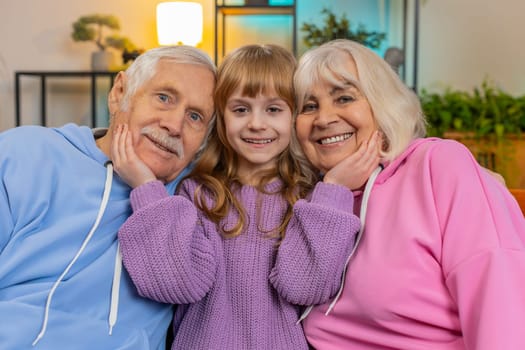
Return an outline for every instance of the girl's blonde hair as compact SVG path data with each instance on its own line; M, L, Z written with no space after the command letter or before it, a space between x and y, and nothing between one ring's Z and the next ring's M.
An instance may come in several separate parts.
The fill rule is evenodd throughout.
M298 109L301 109L311 89L317 84L323 81L328 81L335 85L343 85L347 82L359 81L359 88L369 102L375 119L384 136L384 143L382 153L383 160L390 161L402 153L413 139L426 136L426 124L419 100L416 94L404 84L388 63L372 51L359 43L345 39L337 39L306 52L300 59L294 80L297 98ZM351 76L346 67L350 58L356 63L358 77Z
M235 50L225 57L219 68L214 98L216 113L215 125L208 138L207 145L198 159L190 176L198 180L200 184L195 194L195 203L212 220L219 226L222 219L226 217L231 210L237 211L239 215L238 223L231 229L220 227L221 232L227 237L239 236L247 223L246 212L232 192L241 185L238 175L238 156L229 143L226 134L224 116L227 100L239 88L242 95L253 97L273 91L288 104L293 114L296 112L293 85L293 75L296 65L296 61L292 54L284 48L274 45L246 45ZM310 191L315 180L315 175L301 150L292 124L292 135L290 145L280 154L276 168L263 173L256 187L259 192L266 193L264 186L277 177L281 179L282 185L277 194L283 195L288 204L288 208L283 221L279 227L269 230L282 239L287 225L292 215L292 208L297 199L304 196ZM212 205L208 206L205 195L213 197ZM259 227L263 226L258 222Z

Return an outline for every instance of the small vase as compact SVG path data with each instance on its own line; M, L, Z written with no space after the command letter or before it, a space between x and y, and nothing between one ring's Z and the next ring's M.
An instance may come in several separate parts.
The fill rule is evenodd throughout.
M103 50L94 51L91 56L91 69L94 71L107 71L115 66L115 58L113 53L109 51Z

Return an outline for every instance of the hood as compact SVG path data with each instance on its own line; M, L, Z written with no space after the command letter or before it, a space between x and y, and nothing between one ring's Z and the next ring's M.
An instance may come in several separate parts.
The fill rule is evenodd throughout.
M424 144L434 142L440 139L434 138L417 138L419 139L412 140L406 149L392 161L383 163L384 170L378 175L375 184L381 184L388 180L397 171L399 167L403 165L406 159L419 147Z
M102 132L101 129L91 129L86 126L79 126L73 123L69 123L59 128L52 128L53 131L61 135L77 149L83 153L94 159L101 164L105 164L110 159L97 147L95 142L94 133L98 136Z

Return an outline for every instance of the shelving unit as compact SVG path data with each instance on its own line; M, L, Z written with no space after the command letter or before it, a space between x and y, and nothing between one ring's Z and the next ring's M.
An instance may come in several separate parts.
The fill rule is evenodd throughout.
M97 80L101 78L109 80L109 86L111 87L118 72L116 71L15 71L15 122L16 126L22 125L21 114L21 99L22 95L21 82L23 76L28 77L38 78L40 82L40 125L47 126L47 113L46 109L47 91L47 81L52 78L54 79L63 78L88 78L90 83L91 115L91 127L97 127Z
M406 73L406 69L404 70L402 78L417 94L418 90L418 67L419 37L419 28L420 20L419 16L420 10L420 0L403 0L403 41L402 45L406 56L406 49L408 46L408 33L412 33L413 38L412 39L412 79L411 84L407 82ZM409 13L412 12L413 17L411 22L409 18ZM405 57L405 62L407 61L408 57ZM409 29L411 25L413 29Z
M227 5L224 0L215 0L215 7L214 36L215 45L214 46L214 55L215 63L218 64L220 59L225 55L225 51L227 36L227 30L226 25L228 16L255 16L253 15L264 16L281 15L290 16L292 20L292 28L290 28L292 36L292 45L291 50L295 55L297 52L297 31L296 8L296 0L290 5Z

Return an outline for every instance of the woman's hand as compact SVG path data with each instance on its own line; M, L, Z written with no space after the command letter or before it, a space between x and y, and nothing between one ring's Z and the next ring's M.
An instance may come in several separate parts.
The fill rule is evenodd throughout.
M157 179L149 167L138 157L134 151L127 124L116 125L113 135L111 149L111 156L114 169L119 176L129 185L133 188Z
M343 160L327 172L323 179L324 182L342 185L347 187L351 190L355 190L363 187L366 182L373 171L376 169L380 162L380 140L379 131L375 131L367 142L361 144L356 152Z

